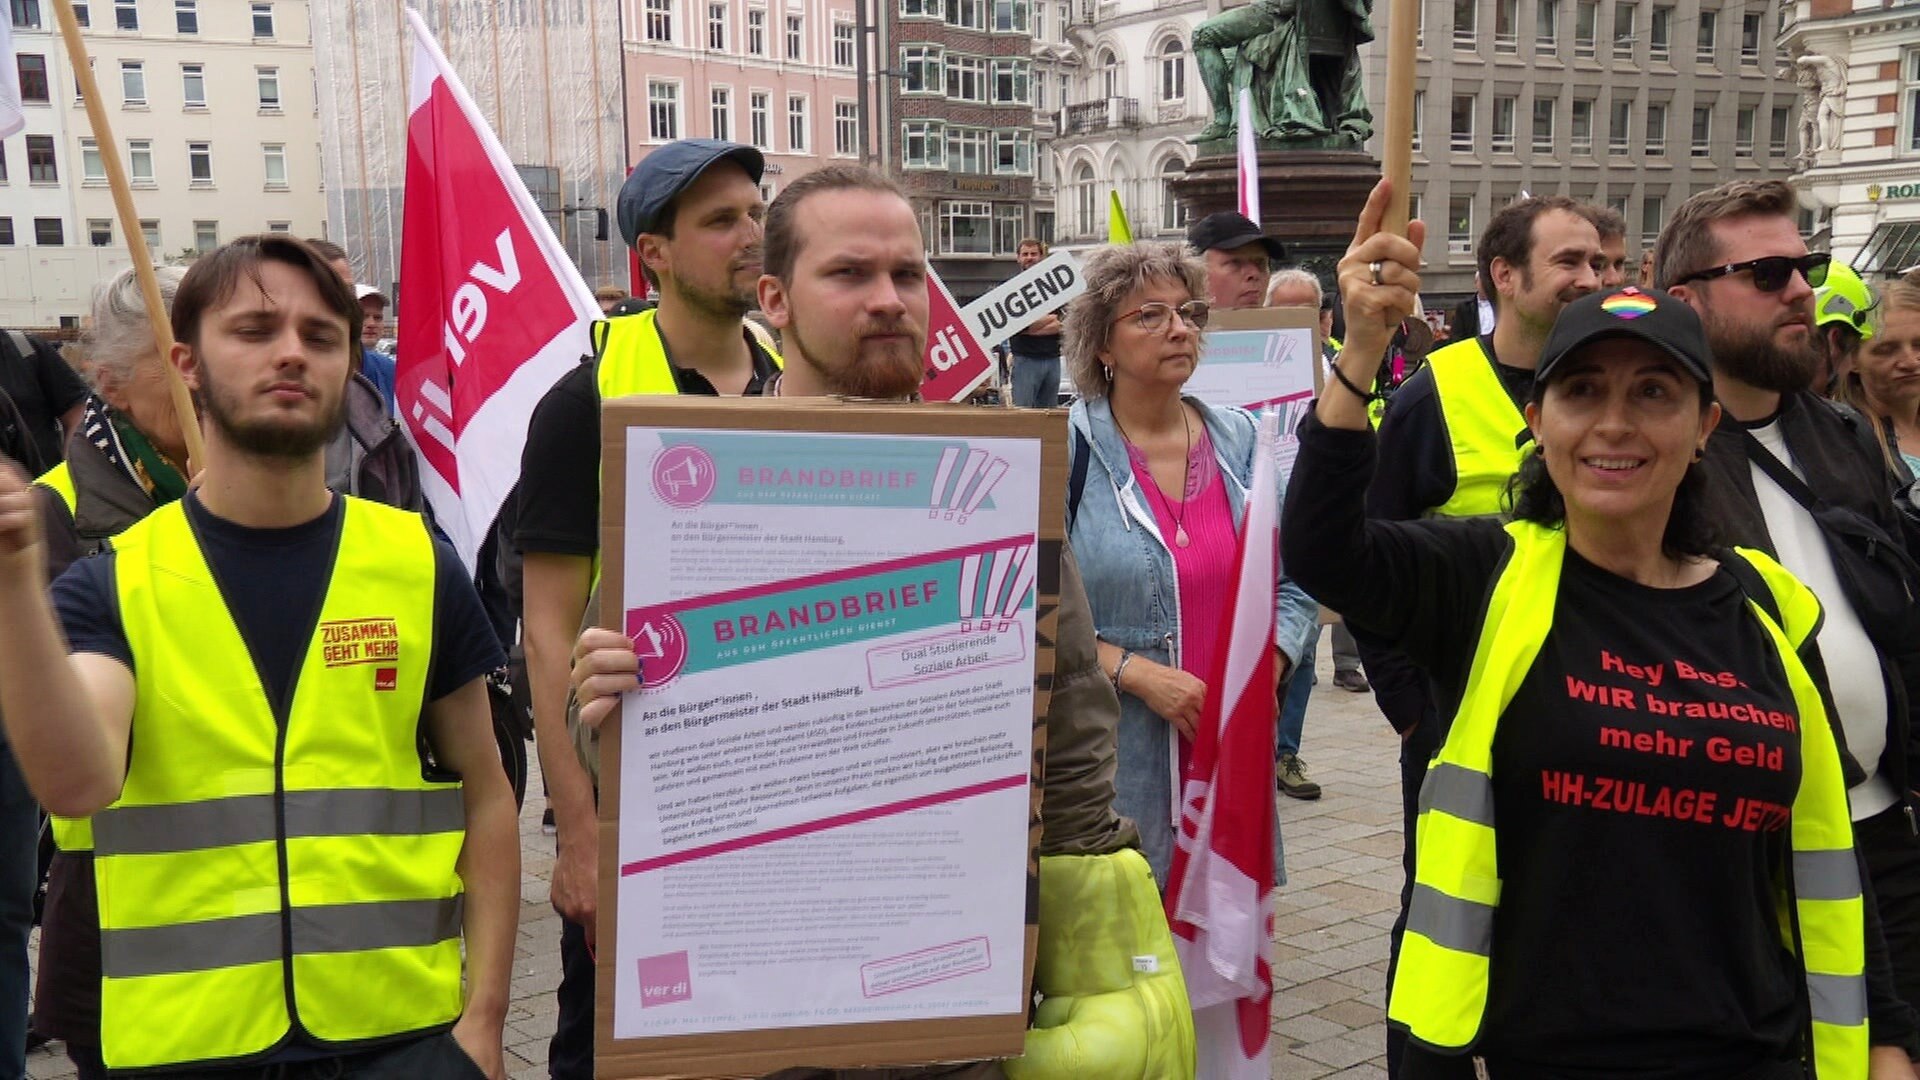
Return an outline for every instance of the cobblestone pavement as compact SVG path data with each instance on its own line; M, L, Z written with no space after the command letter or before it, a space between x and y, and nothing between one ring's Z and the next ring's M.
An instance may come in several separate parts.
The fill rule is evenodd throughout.
M1386 933L1398 905L1401 836L1395 741L1369 696L1333 688L1325 643L1318 661L1321 678L1309 710L1302 755L1326 794L1314 803L1280 798L1280 817L1290 881L1279 897L1276 920L1273 1077L1289 1080L1384 1077L1383 992L1387 952ZM555 1023L559 922L546 901L553 840L541 833L538 778L521 819L523 898L506 1039L508 1073L515 1080L546 1080L546 1047ZM39 1080L73 1077L74 1071L57 1044L28 1055L28 1078Z

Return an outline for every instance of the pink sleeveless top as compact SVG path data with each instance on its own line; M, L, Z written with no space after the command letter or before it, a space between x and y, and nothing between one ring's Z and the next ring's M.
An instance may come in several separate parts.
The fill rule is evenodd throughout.
M1132 468L1174 562L1178 589L1178 667L1202 681L1212 680L1226 637L1225 617L1232 592L1237 552L1237 535L1225 484L1206 430L1202 425L1188 458L1184 509L1179 500L1168 499L1153 479L1145 455L1130 443L1126 444ZM1189 543L1184 548L1176 542L1183 525Z

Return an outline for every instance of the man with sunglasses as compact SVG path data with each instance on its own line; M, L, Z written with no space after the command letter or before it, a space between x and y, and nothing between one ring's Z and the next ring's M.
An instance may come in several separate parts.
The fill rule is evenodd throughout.
M1680 207L1659 238L1654 255L1655 284L1691 305L1702 319L1713 357L1715 386L1726 417L1710 438L1700 467L1706 517L1719 523L1725 541L1769 552L1815 591L1825 610L1817 641L1832 693L1831 704L1849 752L1849 793L1855 836L1887 942L1894 986L1907 1003L1920 1003L1920 837L1916 837L1909 758L1910 687L1920 687L1920 634L1910 616L1887 619L1849 549L1854 542L1830 528L1838 507L1897 551L1903 546L1888 477L1870 425L1854 410L1822 399L1810 390L1821 361L1815 335L1814 291L1828 281L1829 254L1809 251L1796 226L1797 196L1784 181L1738 181L1695 195ZM1870 1010L1876 1066L1916 1047L1912 1013L1868 972L1875 993Z

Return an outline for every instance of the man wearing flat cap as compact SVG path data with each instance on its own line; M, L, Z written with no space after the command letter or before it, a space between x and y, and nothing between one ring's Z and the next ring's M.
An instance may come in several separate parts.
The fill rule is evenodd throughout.
M1270 266L1286 258L1282 242L1265 235L1257 224L1238 212L1222 211L1201 218L1188 228L1187 243L1205 261L1209 299L1215 309L1263 307Z
M549 1052L550 1077L559 1080L592 1076L594 973L592 960L598 869L595 793L566 728L566 708L571 652L594 582L600 499L600 402L633 394L755 395L782 364L773 342L743 317L753 308L762 267L763 155L753 147L716 140L687 139L656 148L632 171L618 195L616 214L623 239L635 252L659 299L657 308L593 324L594 354L552 386L532 414L522 459L513 540L523 556L523 636L539 755L559 844L551 882L551 903L564 918L558 1024Z

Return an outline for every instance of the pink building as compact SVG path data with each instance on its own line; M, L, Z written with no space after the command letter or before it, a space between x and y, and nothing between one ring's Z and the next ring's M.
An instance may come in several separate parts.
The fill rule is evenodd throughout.
M621 0L629 166L638 164L653 147L686 137L715 137L754 145L765 152L768 164L762 187L769 201L789 181L830 161L862 161L856 59L860 45L854 0Z

